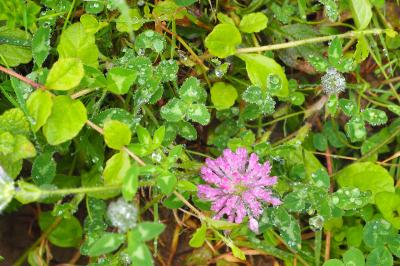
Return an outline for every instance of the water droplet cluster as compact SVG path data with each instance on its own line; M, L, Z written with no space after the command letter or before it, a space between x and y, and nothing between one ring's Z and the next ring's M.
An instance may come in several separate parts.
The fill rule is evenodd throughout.
M130 229L135 227L136 225L138 212L136 207L134 205L127 202L122 198L119 199L110 203L108 207L107 214L112 226L117 227L119 232L126 232Z
M343 75L334 68L329 68L326 73L326 74L321 77L321 82L322 88L325 93L329 95L332 94L338 94L346 90L346 81Z

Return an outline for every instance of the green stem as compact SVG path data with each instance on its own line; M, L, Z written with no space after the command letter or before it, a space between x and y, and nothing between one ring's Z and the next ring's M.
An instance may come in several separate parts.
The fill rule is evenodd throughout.
M370 30L355 31L351 31L341 34L325 36L305 39L301 40L293 41L285 43L269 45L257 47L242 48L236 49L236 54L249 53L276 50L290 48L312 43L324 42L332 40L337 37L338 38L351 38L359 36L357 35L380 34L386 30L382 29L368 29Z
M321 246L322 238L322 231L320 230L315 232L315 248L314 252L315 260L315 265L318 266L320 265Z
M76 0L73 0L72 5L71 3L71 7L68 13L63 26L63 32L66 29L68 22L71 16L75 6L76 2Z
M263 124L261 124L262 127L267 126L273 124L282 120L284 120L288 118L302 114L306 112L306 110L302 110L297 112L288 114L277 118L271 121L267 122ZM259 123L258 125L245 125L252 128L258 128L260 127Z
M122 185L110 185L112 186L92 187L68 188L64 189L48 190L41 190L41 196L46 197L58 195L60 196L72 194L88 193L101 192L117 190L120 190L122 187ZM139 186L149 186L154 184L154 181L150 180L148 181L141 181L139 182Z
M27 250L23 253L13 265L14 266L19 266L23 264L31 251L37 246L45 239L49 236L52 231L56 228L61 221L62 218L60 217L56 217L54 221L42 234Z
M388 137L383 141L381 142L368 152L362 156L362 157L357 160L359 161L363 161L371 155L373 154L380 149L380 148L388 143L394 138L400 134L400 127L396 127L398 128Z

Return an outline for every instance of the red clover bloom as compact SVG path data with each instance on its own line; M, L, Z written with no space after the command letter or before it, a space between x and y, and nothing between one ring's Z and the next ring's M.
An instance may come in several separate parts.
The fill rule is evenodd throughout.
M198 186L198 196L202 199L212 201L211 209L216 213L213 219L220 219L226 214L229 222L241 223L247 214L249 218L249 227L253 232L258 233L258 222L257 220L262 213L263 209L262 203L265 202L274 205L278 205L282 202L277 198L272 196L272 192L269 188L277 182L277 177L270 175L271 166L267 160L264 164L258 163L259 159L257 155L253 153L248 156L246 148L238 148L235 153L229 149L225 149L222 155L214 160L206 159L206 163L201 170L201 176L208 184Z

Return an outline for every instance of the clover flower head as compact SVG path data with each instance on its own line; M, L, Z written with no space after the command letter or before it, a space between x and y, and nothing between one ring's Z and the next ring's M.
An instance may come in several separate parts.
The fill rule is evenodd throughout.
M198 197L204 200L212 201L211 209L216 213L213 219L221 219L225 214L230 222L241 223L247 215L249 218L249 227L253 232L258 233L258 219L263 211L263 203L269 203L273 205L278 205L282 202L277 198L273 196L270 187L277 182L277 177L269 175L271 167L268 161L263 164L258 163L259 159L257 155L253 153L249 156L245 148L238 148L235 153L229 149L225 149L222 155L215 160L207 159L205 164L201 170L201 175L203 179L207 184L198 186Z
M0 213L5 209L8 204L12 199L14 195L15 191L14 181L10 178L1 166L0 167Z
M107 210L107 215L112 225L113 226L118 228L118 231L123 233L128 231L130 229L135 227L137 222L137 216L138 212L136 207L134 205L127 202L122 198L119 199L110 203Z
M346 90L346 82L345 78L341 73L337 71L337 69L332 67L332 68L327 69L327 70L326 74L321 77L321 83L323 91L327 94L338 94Z

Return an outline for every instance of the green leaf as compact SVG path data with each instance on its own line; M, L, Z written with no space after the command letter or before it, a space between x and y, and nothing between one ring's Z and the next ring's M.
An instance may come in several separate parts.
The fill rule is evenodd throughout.
M37 132L46 122L51 113L53 103L51 94L49 92L41 90L35 90L29 97L26 103L29 115L30 115L34 122L32 122L32 128L34 132Z
M326 14L331 22L335 22L338 18L339 14L338 6L335 0L320 0L321 3L325 6L325 10Z
M368 57L369 53L369 45L365 37L363 36L359 36L358 39L357 46L356 44L356 49L353 56L355 60L357 63L361 63L363 61Z
M163 36L159 33L152 30L146 30L138 35L135 41L135 48L139 53L143 53L140 51L143 51L147 49L150 49L157 53L162 53L165 48L166 44L166 42Z
M29 123L24 114L22 110L18 108L11 108L13 109L9 109L3 113L0 117L0 131L8 131L13 134L16 135L20 134L23 135L28 135L30 130L29 129Z
M134 83L136 79L137 75L136 71L119 67L115 67L108 71L107 78L107 90L119 95L126 94Z
M238 29L234 26L230 24L218 24L206 38L205 41L205 45L206 47L212 55L222 58L235 54L237 45L241 44L242 40L241 35Z
M183 119L185 115L184 110L185 106L184 102L176 98L173 98L165 105L161 108L161 112L160 113L162 118L170 122L177 122Z
M340 187L352 187L358 188L362 191L369 191L372 193L371 202L374 202L376 194L383 191L394 192L394 188L393 179L386 169L379 165L375 164L371 162L363 162L359 163L354 163L344 168L336 174L336 179Z
M246 260L246 257L244 252L239 248L235 245L234 246L233 242L228 242L227 245L231 248L233 256L242 260Z
M178 19L183 19L187 12L186 9L179 6L172 0L166 0L164 1L160 1L158 2L153 10L153 16L162 21L166 21Z
M140 168L135 164L134 163L126 173L123 179L122 192L123 198L124 196L125 201L129 201L132 200L135 195L137 191L139 186L139 182L138 177L140 172Z
M179 95L182 100L188 103L197 102L205 102L206 100L207 94L205 90L202 87L199 80L198 79L194 77L189 77L191 78L186 79L182 85L179 90Z
M78 220L73 215L69 219L61 218L57 218L62 220L60 222L51 232L47 238L51 243L57 246L62 247L76 247L80 244L82 237L82 228ZM56 217L52 217L51 212L41 212L39 216L39 225L42 231L46 231L55 221Z
M327 60L324 57L317 55L312 54L307 57L307 58L310 63L315 69L316 71L321 72L326 72L326 69L327 71L329 65Z
M200 228L198 228L194 234L192 236L191 240L189 241L189 245L194 248L198 248L202 246L203 246L204 243L206 238L207 226L203 223L202 223Z
M184 206L184 203L178 198L173 194L171 194L168 198L163 201L163 205L168 208L172 209L176 209L181 207ZM187 192L182 193L182 194L186 200L189 199L191 193Z
M325 151L327 149L328 145L328 141L324 134L320 133L318 133L313 135L313 144L316 149L320 151Z
M139 244L134 240L133 240L131 245L131 242L128 243L128 247L127 252L131 260L137 264L137 265L144 266L153 266L153 260L152 255L148 247L143 243Z
M366 28L369 24L371 20L372 16L372 7L369 1L370 0L350 0L349 3L350 3L350 7L353 17L354 20L357 26L358 30L362 30Z
M56 164L54 160L51 152L45 152L47 153L43 153L36 157L33 163L31 173L33 182L37 185L50 184L51 184L56 174Z
M101 255L110 253L118 249L125 240L125 235L121 234L105 232L102 235L92 246L90 246L88 253L89 256L99 256Z
M103 174L104 180L104 184L107 185L117 185L122 184L124 179L128 172L131 166L130 160L128 154L122 151L112 156L106 163L106 165Z
M165 130L166 130L165 126L160 126L154 133L152 143L152 148L155 149L161 146L165 136Z
M14 151L15 139L13 135L9 132L1 132L0 135L0 154L3 155L7 155L13 152Z
M140 13L139 9L135 8L133 9L129 9L128 12L123 12L116 20L116 27L118 31L123 32L131 33L132 31L136 31L140 29L146 21L147 20L143 19Z
M132 135L129 126L117 120L107 120L104 124L104 139L107 145L108 146L113 149L119 150L130 143Z
M80 82L84 75L84 70L82 62L76 58L61 58L55 63L54 63L47 77L46 84L46 88L54 90L60 90L64 91L69 90L79 85Z
M345 115L350 116L352 116L356 114L357 112L357 107L355 102L347 99L339 99L339 105Z
M192 120L192 121L200 123L202 125L207 125L210 121L210 114L208 111L206 106L202 104L194 104L190 106L190 107L187 111L187 118Z
M143 222L139 224L129 233L129 238L137 239L136 240L136 242L145 242L153 239L163 232L166 227L164 224L155 222Z
M32 184L21 180L17 181L18 189L16 192L15 197L20 203L25 204L31 203L37 201L41 198L41 189L35 185ZM11 173L8 170L7 173Z
M273 59L259 54L243 54L237 56L246 62L246 69L250 80L253 84L258 86L264 89L272 95L281 97L285 97L289 96L288 81L282 67ZM281 85L278 90L270 91L267 85L267 79L269 75L275 75L280 78Z
M335 206L341 209L346 210L352 210L356 209L361 208L366 205L370 202L370 193L361 191L357 188L341 188L334 193L332 194L331 203Z
M160 77L162 82L175 81L177 77L177 74L179 67L176 61L174 60L162 60L157 66L155 70L155 73Z
M104 2L101 0L93 0L85 2L84 3L85 11L92 14L97 14L103 11L103 10L105 6Z
M107 25L107 23L102 22L100 25L99 21L98 21L95 16L89 14L85 14L80 17L80 21L84 27L85 31L90 34L95 34L98 30Z
M178 130L178 134L184 138L188 140L196 140L197 138L197 131L195 127L190 123L185 121L179 121L177 124Z
M389 266L393 265L393 258L391 254L387 248L385 247L378 247L371 251L371 252L367 257L366 266Z
M163 172L157 176L157 184L160 189L162 193L167 194L171 194L174 189L177 182L176 176L173 174L169 172Z
M356 247L360 247L363 239L363 226L359 224L356 225L351 227L349 227L346 231L346 235L347 245L350 246Z
M176 4L180 6L189 6L198 1L196 0L175 0Z
M81 101L77 100L73 100L68 96L58 96L53 99L53 104L51 114L43 128L43 132L49 144L53 145L57 145L69 140L73 138L78 134L85 124L87 120L87 112L85 107Z
M21 64L25 64L30 62L32 58L32 52L29 46L30 35L26 32L22 30L15 28L10 28L6 26L2 26L4 27L0 27L0 40L6 40L6 42L0 42L0 59L1 57L0 64L3 65L8 65L9 67L13 67L17 66ZM25 45L18 45L23 44Z
M356 248L352 247L350 247L343 255L343 261L345 266L364 266L365 264L365 260L363 252Z
M329 260L325 262L324 262L323 266L345 266L345 264L341 261L337 259L331 259Z
M197 192L197 186L193 183L189 181L185 180L180 180L177 185L177 188L181 190L186 191Z
M363 239L365 244L369 247L373 248L377 247L384 246L392 236L397 234L397 231L390 223L383 219L375 219L377 220L368 221L363 230Z
M218 12L217 14L217 18L220 23L225 24L230 24L234 26L235 26L235 23L232 18L231 18L227 15L221 12Z
M283 208L279 208L274 211L272 219L274 219L274 223L279 230L280 234L285 242L292 248L297 250L301 248L301 232L300 227L298 221Z
M74 23L65 30L61 35L59 44L57 48L60 58L79 58L83 64L97 68L98 64L97 60L99 55L99 51L95 43L95 38L94 34L90 34L86 32L84 26L80 23Z
M400 195L392 192L381 192L376 194L375 199L376 206L377 206L379 210L382 214L385 219L391 223L396 229L400 229Z
M138 121L136 117L132 114L127 111L127 110L119 108L109 108L101 112L93 118L93 122L97 124L102 127L103 127L105 122L108 120L117 120L123 123L129 125L130 129L134 129L138 123Z
M363 119L373 126L376 126L385 124L388 120L388 118L385 112L381 110L370 108L368 108L363 111L362 110L362 115Z
M305 97L303 93L301 92L295 91L297 92L293 92L290 96L289 95L290 101L293 105L300 106L304 103L305 99Z
M392 252L393 256L394 255L399 258L400 258L400 236L399 234L389 239L388 249Z
M330 64L336 67L338 66L340 61L341 61L342 55L343 57L342 44L341 39L340 39L336 37L331 42L328 49L328 57Z
M367 134L367 132L365 127L364 120L359 116L354 116L346 123L345 128L345 130L348 136L352 142L355 142L359 141L364 140Z
M41 26L36 32L33 37L32 42L32 53L35 63L39 66L41 66L47 57L49 53L51 47L50 44L50 35L51 29L52 28L48 27Z
M244 16L243 17L239 25L239 29L243 32L249 33L258 32L259 32L267 27L268 18L264 15L266 14L259 12L255 12L257 13L251 13Z
M275 110L275 102L271 96L260 88L261 87L257 86L252 85L247 88L244 92L242 96L242 97L246 102L251 103L257 105L258 109L254 111L261 111L262 114L270 114L274 112ZM252 107L251 105L248 105L247 109L244 110L246 111L250 111Z
M216 82L218 83L214 83L212 87L210 92L211 94L211 100L217 110L227 109L234 105L235 101L236 100L238 96L236 88L231 85L231 84L223 82Z
M145 145L150 146L152 143L152 139L150 134L148 130L145 128L139 125L136 128L136 132L140 143Z
M33 145L26 136L22 135L16 135L15 138L14 146L14 150L12 154L11 155L11 160L15 162L16 161L23 159L30 158L36 156L36 151L34 146Z

